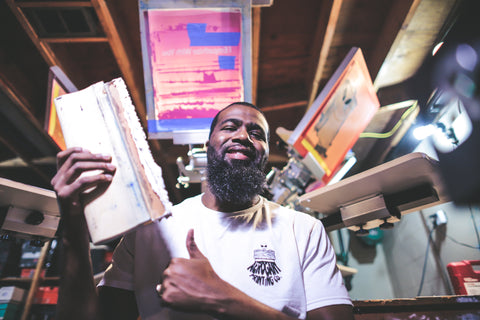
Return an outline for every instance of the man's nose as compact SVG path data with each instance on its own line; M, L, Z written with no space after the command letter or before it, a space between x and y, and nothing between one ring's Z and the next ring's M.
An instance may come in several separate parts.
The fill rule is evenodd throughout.
M244 128L243 126L238 129L234 138L235 139L241 140L244 141L248 141L251 143L252 141L248 131L245 127Z

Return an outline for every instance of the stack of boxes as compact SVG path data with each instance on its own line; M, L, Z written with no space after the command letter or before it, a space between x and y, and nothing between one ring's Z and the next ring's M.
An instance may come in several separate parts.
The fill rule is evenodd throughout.
M23 307L24 301L26 294L26 290L13 286L6 286L0 288L0 320L15 320L20 318Z

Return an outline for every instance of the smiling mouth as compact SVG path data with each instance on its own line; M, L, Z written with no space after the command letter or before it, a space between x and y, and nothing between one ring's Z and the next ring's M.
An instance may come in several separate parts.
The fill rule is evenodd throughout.
M228 148L224 156L230 159L243 160L253 160L254 156L254 155L251 151L251 150L244 148Z

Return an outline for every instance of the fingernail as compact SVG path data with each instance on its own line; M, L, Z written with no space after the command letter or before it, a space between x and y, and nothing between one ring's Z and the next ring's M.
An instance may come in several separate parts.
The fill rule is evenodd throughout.
M107 169L112 170L114 170L116 168L115 165L109 163L106 165Z
M113 178L113 176L109 174L104 174L104 176L107 181L111 181Z

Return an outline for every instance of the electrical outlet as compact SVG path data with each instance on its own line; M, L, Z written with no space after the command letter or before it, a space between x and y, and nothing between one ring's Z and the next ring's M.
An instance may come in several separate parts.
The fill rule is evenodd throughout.
M436 227L440 226L447 223L447 218L446 213L442 210L440 210L435 213L429 216L431 217L433 221L433 225Z

